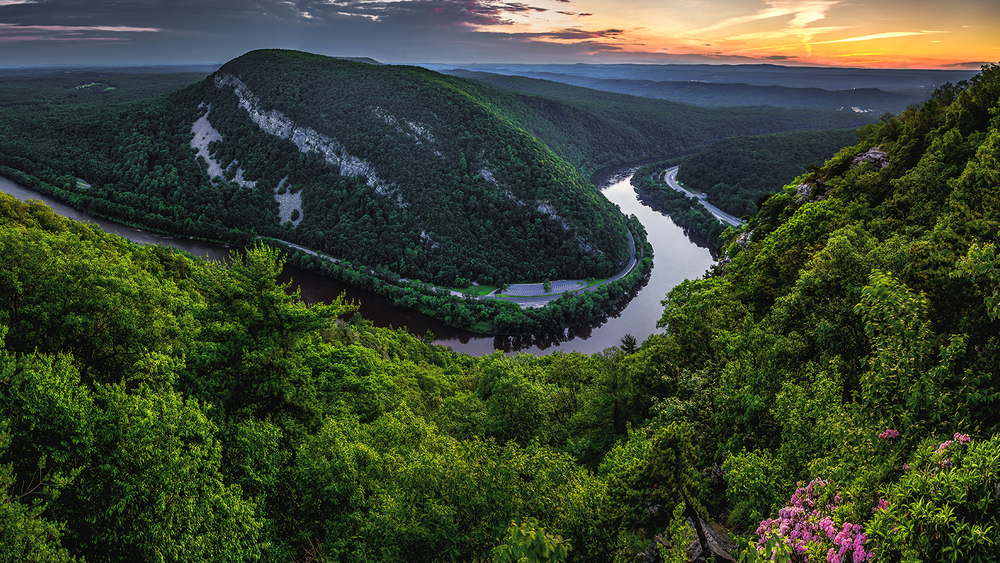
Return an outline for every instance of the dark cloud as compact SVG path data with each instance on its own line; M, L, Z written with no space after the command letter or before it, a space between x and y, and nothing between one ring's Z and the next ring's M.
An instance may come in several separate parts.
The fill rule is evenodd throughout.
M0 65L53 64L220 63L257 48L288 48L341 56L368 56L388 62L439 60L528 60L533 55L550 57L554 60L579 59L602 49L615 50L617 46L601 44L621 34L621 30L588 31L572 29L540 34L517 33L513 24L527 15L547 12L534 0L174 0L40 0L30 3L0 6Z
M528 37L546 39L569 40L582 41L586 40L599 39L616 38L625 32L619 29L611 29L595 31L591 31L575 28L568 28L566 29L550 32L518 34L523 37Z
M762 60L780 61L791 60L794 58L788 56L780 55L771 55L763 58L765 59Z
M949 68L959 69L966 70L979 70L982 66L991 64L993 63L981 61L977 61L975 62L969 62L955 63L944 65L944 67Z
M209 2L198 0L152 1L132 0L39 0L30 3L0 6L0 22L28 25L96 25L137 25L183 29L193 26L197 20L211 21L221 26L246 20L279 20L318 24L336 22L355 17L377 21L389 18L411 18L414 25L431 24L504 25L511 14L544 12L548 9L521 2L505 2L494 0L422 0L418 1L338 0L215 0Z

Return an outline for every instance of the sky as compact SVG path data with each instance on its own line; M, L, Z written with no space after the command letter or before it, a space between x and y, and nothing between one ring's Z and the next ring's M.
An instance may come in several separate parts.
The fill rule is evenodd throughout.
M1000 61L1000 0L652 0L154 0L0 0L0 66L83 64L221 64L248 51L263 48L288 48L341 57L368 57L391 63L763 63L880 68L979 68L983 63Z

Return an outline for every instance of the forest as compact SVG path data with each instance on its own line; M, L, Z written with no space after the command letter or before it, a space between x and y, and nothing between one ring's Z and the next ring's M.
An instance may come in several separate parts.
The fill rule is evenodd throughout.
M474 283L494 286L551 279L602 279L619 272L628 260L627 220L582 174L598 168L655 155L674 155L731 135L868 124L866 116L771 108L706 109L549 83L548 95L527 94L413 67L378 65L289 51L264 50L234 59L207 77L196 73L115 72L108 69L22 76L0 82L0 174L91 213L138 227L243 246L261 237L301 245L352 265L346 268L303 258L305 267L361 285L462 328L484 332L528 333L603 315L632 288L621 286L575 298L546 312L506 311L497 303L478 303L430 294L423 287L467 288ZM205 120L215 135L201 154L195 149L194 125ZM295 208L282 211L279 198L289 198ZM398 280L416 280L416 289ZM629 276L633 288L642 275Z
M674 166L680 166L677 177L688 189L705 194L710 203L737 217L749 218L757 213L758 206L788 182L822 162L841 148L858 140L854 129L836 129L825 131L804 131L755 136L737 136L716 141L690 155L644 165L637 170L632 179L633 187L645 203L667 214L690 235L706 241L717 250L726 227L694 199L668 186L662 176L663 171Z
M928 102L860 130L858 140L770 197L740 231L725 235L723 257L704 277L672 288L663 303L662 333L595 353L465 357L401 331L374 328L342 301L308 307L275 278L286 258L276 249L257 244L225 264L195 260L162 247L140 246L54 215L46 206L0 196L0 549L3 561L588 561L685 560L688 546L712 551L716 561L995 561L1000 534L1000 388L1000 255L1000 65L986 65L976 78L938 89Z

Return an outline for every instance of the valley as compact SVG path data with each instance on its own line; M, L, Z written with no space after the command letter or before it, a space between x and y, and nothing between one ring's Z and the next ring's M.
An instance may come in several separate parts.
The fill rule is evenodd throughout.
M566 562L692 561L711 551L716 561L876 561L992 560L1000 537L1000 254L1000 65L991 65L892 116L782 108L710 108L532 81L511 89L422 69L271 50L251 52L196 77L90 70L25 75L0 87L0 184L19 197L0 197L0 560L77 561L423 561ZM534 308L452 293L541 292L577 287L576 279L596 288ZM704 200L734 217L726 226L700 203ZM814 77L843 80L842 70L818 70ZM764 66L761 76L799 72ZM390 311L384 323L366 305Z
M291 51L257 51L231 61L200 81L152 99L138 83L159 74L112 75L104 69L59 75L30 74L12 87L14 98L47 100L41 109L10 105L0 160L6 174L27 186L91 212L146 229L243 246L261 237L289 251L292 263L376 293L462 329L487 334L538 334L561 330L607 314L653 267L646 251L646 231L616 210L582 174L639 157L677 154L735 132L755 133L868 123L869 117L777 108L708 110L667 102L578 89L537 96L407 67L335 59ZM553 301L545 299L464 299L476 287L545 285L546 281L587 280L588 290L545 307L511 307ZM76 89L76 84L119 83L115 90ZM57 132L58 143L38 143L36 130ZM641 258L635 269L627 268L633 245ZM630 272L624 279L599 282L622 271ZM122 98L118 105L105 103L110 95ZM93 128L94 121L119 125Z

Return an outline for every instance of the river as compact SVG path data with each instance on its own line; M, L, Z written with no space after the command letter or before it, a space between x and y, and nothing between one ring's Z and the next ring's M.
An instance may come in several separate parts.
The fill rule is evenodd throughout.
M694 244L670 218L639 203L630 183L634 169L627 169L602 179L603 193L625 213L636 215L644 225L654 252L654 265L647 284L633 292L634 296L611 316L556 333L522 336L483 336L454 328L412 310L395 307L391 301L372 293L357 289L335 280L287 265L282 278L292 279L299 288L305 301L311 303L327 301L342 293L360 305L360 314L378 326L404 327L420 336L430 330L435 336L435 342L472 355L486 355L498 349L507 352L522 351L534 354L546 354L554 351L594 353L619 344L624 334L632 334L640 342L658 330L655 325L662 313L661 302L668 290L686 279L700 277L714 261L708 248ZM225 260L230 251L221 245L145 231L93 216L0 177L0 190L21 199L41 199L58 214L75 220L95 223L105 230L143 244L162 244L181 249L197 256L214 260Z

